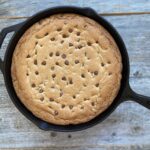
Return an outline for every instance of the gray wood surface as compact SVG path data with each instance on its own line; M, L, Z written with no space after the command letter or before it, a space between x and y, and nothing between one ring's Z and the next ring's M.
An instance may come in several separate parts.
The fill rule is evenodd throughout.
M137 0L124 0L126 1L120 0L87 0L89 1L81 0L40 0L0 0L1 9L0 12L0 16L16 16L20 17L25 16L29 16L39 11L53 6L66 5L71 5L85 7L91 7L100 13L107 13L105 14L124 12L122 13L137 12L145 12L150 13L150 0L141 0L143 1Z
M62 150L127 150L131 149L136 150L150 149L150 111L147 109L133 102L124 102L112 113L110 117L100 124L87 130L71 133L46 132L39 129L23 116L15 107L12 103L6 91L2 74L0 72L0 145L0 149L17 149ZM144 15L125 15L123 16L115 15L104 17L115 26L123 38L125 42L129 54L131 70L130 77L130 83L133 89L139 93L145 95L150 96L150 47L149 49L150 41L150 17L149 13ZM104 1L92 0L87 3L87 1L66 0L63 2L59 0L46 0L42 2L38 0L31 0L33 1L25 0L20 1L14 0L0 0L0 30L6 27L23 21L25 19L19 19L23 16L29 16L39 10L52 6L63 4L82 6L90 6L97 10L99 13L103 13L126 12L124 13L133 12L149 12L150 6L150 0L137 1L139 0L132 1L130 0L124 1ZM2 58L11 35L6 37L0 54ZM6 19L10 18L19 17L16 19Z

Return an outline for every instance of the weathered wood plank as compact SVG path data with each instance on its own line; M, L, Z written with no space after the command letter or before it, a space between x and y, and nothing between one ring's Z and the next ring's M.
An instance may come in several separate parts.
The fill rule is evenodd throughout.
M150 125L149 117L150 113L148 110L134 103L125 103L119 106L116 111L106 120L102 123L90 129L81 132L69 133L72 136L69 139L68 133L57 133L45 132L40 130L36 128L33 124L29 125L30 123L22 116L16 113L17 119L13 120L15 114L12 114L5 118L7 119L2 119L2 125L5 124L1 130L0 137L0 145L2 148L17 147L59 147L57 148L64 147L102 147L104 148L111 147L114 145L120 145L124 146L129 145L134 145L138 143L140 146L149 144L149 136L150 132L148 129ZM24 132L23 129L25 125L27 126ZM7 110L7 112L9 111L11 110Z
M130 0L123 1L117 0L111 0L107 1L103 0L90 0L86 1L82 0L62 0L64 1L58 0L46 0L42 1L38 0L31 0L33 1L28 0L24 0L20 1L12 0L11 1L7 0L1 0L0 3L0 16L30 16L35 13L39 11L50 7L64 5L72 5L84 7L89 7L89 6L93 8L100 13L105 13L124 12L150 12L150 0L141 0L143 1L135 0L134 1Z
M104 148L100 146L94 147L84 147L86 146L82 147L69 147L71 148L66 147L56 148L52 147L42 148L32 148L32 150L149 150L150 145L149 147L149 145L143 145L141 146L137 145L125 146L127 147L121 146L117 146L113 145L115 146L107 146L107 148ZM22 150L22 148L12 149L13 148L9 149L11 148L7 149L2 149L5 150ZM25 148L25 150L31 150L31 148Z
M108 17L104 17L113 24L117 29L125 42L126 46L128 50L130 60L131 68L131 77L135 76L140 78L143 77L150 77L150 58L149 60L150 54L149 46L150 44L150 40L148 40L150 37L150 27L149 29L150 23L150 15L144 15L136 16L133 15L129 16L121 16L115 17L117 16ZM1 19L0 30L3 28L13 24L15 24L19 22L25 20L23 19L14 19L10 21L9 19ZM6 46L8 43L8 39L6 39L2 49L2 51L0 51L0 56L3 56Z
M149 110L133 102L125 102L118 107L112 114L109 118L100 124L90 129L84 131L72 133L67 133L45 132L39 129L29 121L21 114L19 112L12 103L9 97L5 88L2 74L0 74L0 103L1 101L0 110L0 148L15 148L22 149L20 148L28 149L32 148L39 149L58 149L56 150L65 149L71 149L75 150L80 149L86 150L90 149L95 150L107 149L109 150L114 149L126 150L130 149L137 150L137 149L141 150L150 148L149 139L150 141L150 120L149 118L150 114ZM150 42L149 40L150 36L150 15L143 15L141 16L136 16L106 17L118 30L123 37L124 40L128 49L130 59L131 63L131 75L130 83L134 90L142 94L149 96L150 86L150 58L149 60L150 52L149 48ZM18 19L14 20L1 19L0 29L5 27L17 23L23 20ZM8 42L8 38L7 37L3 46L3 52ZM2 51L0 53L2 56Z
M6 90L4 85L1 85L0 88L0 98L1 102L0 109L0 134L2 133L17 132L18 130L21 132L36 132L40 130L34 126L31 122L26 119L25 118L15 107L11 101ZM141 79L132 79L131 82L133 89L139 93L149 96L150 96L149 92L150 90L150 86L149 88L150 83L150 79L149 78L147 79L143 78ZM143 110L140 115L138 112L134 112L134 115L138 115L139 117L143 117L145 122L149 122L149 115L145 116L143 116ZM130 111L130 106L131 102L125 102L121 105L124 105L124 109L127 111ZM137 104L134 106L138 106L135 109L135 110L142 109L147 113L149 114L149 110L148 110ZM133 117L127 114L129 112L122 112L123 116L124 115L128 116L126 117L128 125L129 123L127 118L129 117L131 117L130 119ZM112 123L108 121L107 123L110 124ZM109 119L112 119L113 121L114 117L113 117ZM120 115L120 111L117 116ZM137 118L137 122L139 119L140 118ZM120 119L119 116L118 119ZM126 120L123 121L126 122ZM144 91L142 90L145 89ZM148 88L145 88L146 87ZM129 110L128 109L129 107ZM124 113L126 114L123 114ZM118 121L119 123L119 120ZM117 127L117 124L116 125Z

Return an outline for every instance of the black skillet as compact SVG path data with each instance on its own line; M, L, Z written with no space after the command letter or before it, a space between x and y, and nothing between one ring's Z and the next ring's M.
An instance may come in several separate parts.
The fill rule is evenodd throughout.
M0 68L3 74L7 90L11 99L15 105L20 111L22 113L30 120L36 125L40 128L44 130L63 131L67 132L70 131L76 131L86 129L95 125L101 122L111 114L120 103L129 99L139 103L140 104L150 109L150 97L143 96L135 93L130 87L129 82L129 60L126 48L122 39L114 27L108 22L103 18L96 13L93 9L89 8L84 8L69 6L62 6L60 7L56 7L47 9L36 14L28 19L22 23L5 28L0 32L0 49L6 35L11 32L14 32L14 34L10 41L5 54L4 60L3 62L1 58L0 60ZM64 126L62 125L56 125L48 123L36 117L22 104L17 96L13 87L11 75L11 65L12 55L14 51L16 45L18 41L26 30L35 23L42 19L54 14L58 14L56 13L74 13L89 17L90 18L96 21L106 28L115 40L118 46L121 53L122 59L123 68L122 75L121 86L119 92L117 96L109 108L101 114L92 120L88 122L77 125L68 125Z

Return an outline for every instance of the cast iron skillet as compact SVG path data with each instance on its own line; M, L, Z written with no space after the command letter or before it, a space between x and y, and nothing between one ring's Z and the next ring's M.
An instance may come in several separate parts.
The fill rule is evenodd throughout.
M112 25L103 18L96 13L93 9L89 8L82 8L70 6L62 6L60 7L56 7L47 9L36 14L25 21L25 22L5 28L0 32L0 49L6 35L11 32L15 32L13 36L10 41L5 54L4 60L3 62L1 58L0 60L0 68L3 74L7 90L11 99L15 105L20 111L23 114L36 125L40 128L44 130L65 131L76 131L85 129L93 126L101 122L111 114L120 103L129 99L135 101L140 104L150 109L150 97L143 96L135 93L130 87L129 82L129 60L126 48L122 39L118 33ZM69 125L65 126L61 125L56 125L48 123L36 117L22 104L17 96L13 87L11 75L11 65L12 55L14 51L16 45L18 41L25 31L32 25L38 21L49 16L58 13L74 13L89 17L90 18L96 21L106 28L115 40L120 50L122 58L123 69L122 74L121 86L119 92L117 96L109 108L101 114L92 120L88 122L77 125Z

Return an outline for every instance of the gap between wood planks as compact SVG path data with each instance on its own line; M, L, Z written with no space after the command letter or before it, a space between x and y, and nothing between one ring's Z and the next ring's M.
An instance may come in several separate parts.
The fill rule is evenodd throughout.
M150 12L115 12L113 13L99 13L99 15L104 16L118 16L131 15L137 15L150 14ZM28 18L31 16L0 16L0 19L21 19Z

